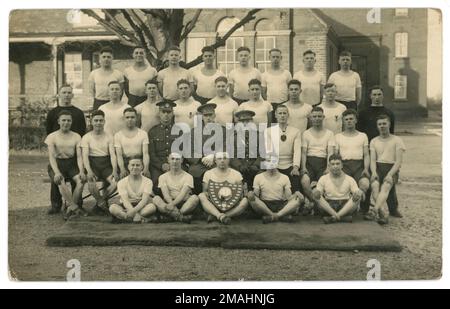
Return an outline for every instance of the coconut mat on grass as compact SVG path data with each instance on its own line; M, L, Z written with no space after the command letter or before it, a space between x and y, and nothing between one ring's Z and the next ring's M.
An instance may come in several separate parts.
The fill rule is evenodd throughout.
M190 224L175 223L121 224L112 224L109 217L93 217L79 218L67 222L59 232L47 239L47 245L59 247L90 246L125 246L130 245L153 246L215 247L220 247L230 249L262 249L285 250L328 250L351 251L355 250L364 251L401 251L402 247L388 232L376 223L364 221L360 218L356 218L353 223L342 223L326 225L317 217L296 217L296 223L283 223L279 222L265 225L259 220L250 219L234 220L231 225L225 226L215 222L208 224L204 221L194 221Z

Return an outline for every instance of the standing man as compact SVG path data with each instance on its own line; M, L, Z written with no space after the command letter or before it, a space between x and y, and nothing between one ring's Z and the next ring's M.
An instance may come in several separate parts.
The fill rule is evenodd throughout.
M70 217L79 215L82 211L82 192L86 178L84 173L84 169L80 144L81 138L79 134L70 130L72 122L72 117L69 111L62 110L58 115L58 121L60 129L48 135L44 142L48 147L49 163L48 170L48 174L53 184L55 184L59 190L61 195L68 204L67 212L64 216L65 219L70 219ZM50 214L59 212L61 208L60 201L51 194L51 202L52 206ZM72 180L75 185L75 187L72 193L65 183L65 180Z
M188 125L192 129L194 126L194 117L197 113L197 108L202 105L191 96L191 89L189 81L184 79L182 79L177 82L177 86L179 99L175 101L176 106L174 107L174 111L175 123L184 123Z
M402 214L398 210L398 202L395 186L398 180L398 174L403 161L403 155L406 148L401 138L390 133L390 120L388 115L379 115L377 119L377 124L380 135L372 140L370 143L371 165L370 166L372 174L371 183L372 193L375 200L375 206L369 212L365 218L371 220L377 220L379 224L384 224L388 223L388 219L381 207L387 202L390 216L402 218Z
M168 60L169 65L168 67L158 72L157 80L158 82L160 94L162 95L164 99L174 101L178 99L179 95L177 87L177 82L182 79L186 80L190 83L192 91L192 77L190 72L180 66L181 52L180 47L174 46L169 48L168 55Z
M352 215L357 212L360 199L362 194L359 189L354 179L343 172L342 158L337 154L332 154L329 158L330 173L321 176L313 193L314 198L323 216L323 220L325 224L340 222L352 222Z
M301 183L305 194L311 202L314 200L312 193L312 189L316 186L317 182L326 172L328 168L328 160L335 150L335 140L333 132L323 127L323 120L324 118L323 109L317 106L313 108L310 117L312 127L304 132L302 138L302 157L301 161L302 169Z
M81 144L84 166L87 172L88 189L97 202L95 205L104 211L108 211L108 198L116 189L116 181L118 180L117 161L114 148L114 143L113 138L104 132L105 117L104 112L100 110L95 110L91 116L91 121L93 129L81 138ZM106 188L102 196L100 193L96 184L97 181L101 181Z
M275 116L277 120L279 129L279 136L272 136L272 130L268 130L268 143L278 143L278 154L274 154L278 157L278 170L283 174L289 177L290 182L292 186L293 192L299 192L300 190L301 144L301 134L299 130L292 126L288 125L289 111L285 104L280 104L275 112ZM271 156L269 152L267 156Z
M140 104L135 107L136 112L137 110L140 126L140 128L146 132L147 132L153 127L158 124L160 120L158 116L159 110L158 106L156 104L161 101L158 91L157 80L150 80L145 83L145 89L147 96L147 100Z
M213 103L217 105L215 111L216 117L215 121L223 126L225 126L234 122L234 114L238 107L237 102L232 99L229 95L227 91L228 85L228 80L225 76L221 76L215 80L215 84L216 96L211 99L208 103Z
M390 109L386 108L383 104L384 97L383 90L379 85L375 85L369 89L371 104L370 106L360 111L358 117L357 129L362 132L367 134L369 142L374 138L379 135L377 124L377 117L380 115L385 114L389 116L390 120L390 133L394 134L395 119L395 115Z
M348 108L344 105L335 101L336 93L336 85L329 83L327 83L324 88L325 92L325 100L318 106L322 108L324 112L324 122L323 127L331 131L335 134L342 131L342 113Z
M124 78L123 74L119 71L112 68L113 56L113 50L109 47L104 47L100 52L100 68L93 70L89 75L88 81L89 85L89 92L93 99L93 110L97 110L101 105L105 104L110 101L109 92L108 90L110 82L114 81L119 83L122 88L124 83Z
M250 96L248 101L243 103L238 107L237 111L247 110L255 113L253 121L257 126L260 124L265 124L265 127L268 127L272 121L272 112L273 110L272 105L261 97L261 93L262 89L260 80L256 79L251 79L248 84L248 92Z
M173 108L177 105L171 101L165 101L167 100L157 103L159 110L160 124L153 127L148 133L149 142L150 168L150 172L151 178L155 187L158 187L158 177L168 171L170 167L167 161L168 157L171 152L171 148L173 141L178 137L171 135L171 131L174 124L173 121Z
M342 115L344 131L335 135L336 151L342 157L343 169L344 173L352 177L358 184L359 188L363 194L361 206L363 212L367 212L368 210L370 199L370 193L366 194L370 186L370 163L369 142L366 134L356 130L357 118L356 110L349 109L344 111Z
M46 130L47 136L54 132L58 131L60 127L58 119L58 115L63 111L69 112L72 116L72 122L70 130L82 136L86 133L86 123L83 111L71 104L71 102L74 96L72 86L65 84L60 87L58 95L58 106L50 110L46 118ZM53 181L51 181L51 187L50 191L51 201L51 206L48 212L49 215L59 213L62 206L62 198L57 184ZM72 191L77 185L71 180Z
M324 75L319 71L315 69L316 58L316 54L312 50L308 50L303 53L303 60L304 68L294 74L294 79L300 81L302 85L302 92L300 98L301 101L312 106L315 106L321 103L323 96L323 87L325 83Z
M351 108L357 111L361 101L362 91L362 87L360 77L358 73L351 70L352 56L349 51L342 51L339 56L339 60L340 70L331 74L328 80L328 83L332 83L336 85L337 91L336 101L337 101L345 105L347 109Z
M126 168L131 157L132 158L142 158L143 168L143 176L150 178L149 169L149 162L150 160L148 152L149 139L147 133L136 126L137 120L137 113L133 108L129 107L124 112L126 127L115 134L114 139L114 146L116 150L118 164L120 171L120 179L124 178L130 173Z
M215 49L209 46L205 46L207 47L202 48L202 57L204 65L202 68L193 70L192 74L193 78L193 82L195 90L194 94L194 98L202 104L205 104L215 96L215 80L219 77L225 77L224 73L219 70L215 67Z
M271 103L274 111L278 105L288 100L288 84L292 77L291 73L287 70L281 68L282 55L281 50L274 48L269 51L269 58L271 62L271 67L267 71L262 74L262 95L263 99Z
M284 105L289 109L289 115L288 124L298 129L302 133L307 129L308 121L309 116L313 108L310 104L306 104L305 102L301 101L302 86L300 81L293 79L288 83L289 99Z
M125 127L125 121L123 116L124 114L124 110L131 107L129 105L121 101L122 91L121 84L115 81L109 82L108 89L110 98L109 102L99 107L99 110L103 111L105 115L105 125L104 129L106 133L114 137L115 134Z
M147 99L145 83L150 80L154 79L157 75L157 70L147 63L145 49L141 46L137 46L133 48L133 52L132 56L134 60L134 64L126 68L124 72L125 81L124 86L124 90L128 98L128 105L134 107L139 104L143 102Z
M237 49L237 57L239 62L239 66L231 71L228 76L229 80L229 91L230 95L239 105L250 98L248 87L249 82L254 79L261 81L261 75L260 71L250 65L249 62L251 57L250 54L251 52L249 48L244 46L242 46Z

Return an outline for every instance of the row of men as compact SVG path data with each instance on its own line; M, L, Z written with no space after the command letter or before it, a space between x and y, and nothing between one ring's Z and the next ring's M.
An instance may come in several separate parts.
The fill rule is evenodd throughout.
M113 57L113 50L109 47L105 47L100 52L100 67L92 71L89 76L89 84L90 94L93 98L93 110L110 101L108 90L108 84L112 81L117 81L122 85L128 98L128 104L133 107L143 102L147 99L145 83L150 80L155 80L158 86L159 92L164 99L175 101L180 98L177 82L182 79L188 81L193 93L194 99L203 105L215 97L215 82L218 77L226 77L216 66L216 54L214 49L210 47L203 47L202 52L202 58L204 65L200 68L195 68L188 70L180 66L181 56L181 50L177 47L171 47L168 52L168 66L158 72L147 62L145 49L141 47L134 47L132 55L134 63L125 69L123 73L112 67ZM252 98L248 91L249 80L256 79L261 82L262 90L262 99L275 106L288 100L288 82L294 78L302 83L303 89L300 99L307 104L313 106L320 104L323 98L325 82L324 75L319 71L315 69L316 55L314 51L308 50L303 53L303 69L293 75L281 66L282 58L281 50L274 48L269 51L270 67L263 73L251 65L251 51L248 47L242 46L237 49L236 56L239 65L228 74L230 100L238 105ZM351 70L352 56L349 51L342 51L339 55L339 61L340 70L331 74L328 79L328 83L334 83L337 87L336 100L349 108L357 109L361 101L361 82L359 74Z
M314 201L313 189L315 184L328 170L328 159L336 152L342 155L347 173L357 181L362 191L365 195L371 183L376 183L380 176L384 185L389 186L386 196L391 215L401 216L397 209L398 203L395 193L395 179L401 164L404 146L400 138L389 134L390 118L385 115L376 122L381 135L370 142L371 157L369 156L367 135L356 130L357 115L354 110L346 110L343 114L345 131L336 136L329 130L323 127L324 115L322 107L315 107L310 115L312 127L304 132L302 138L298 129L288 125L289 109L284 105L280 105L276 112L280 135L278 141L280 145L278 169L289 178L295 192L300 194L301 188L309 201ZM105 115L102 111L95 111L92 116L93 131L85 135L82 141L79 135L69 130L74 138L72 139L71 154L60 154L56 141L61 138L62 120L71 122L72 118L67 111L60 112L58 120L60 130L49 135L46 142L49 146L50 164L49 171L59 170L55 158L64 159L71 158L73 172L76 168L76 156L78 160L78 173L64 178L74 178L77 174L81 175L78 183L82 186L85 167L92 187L98 178L109 183L108 192L113 189L113 179L123 178L127 176L127 162L129 158L138 156L143 159L143 172L146 177L151 175L153 183L157 184L160 176L170 168L167 159L174 137L171 133L173 124L173 111L175 103L168 101L158 102L161 123L150 130L148 135L136 126L137 112L131 108L125 110L126 127L116 134L114 140L104 131ZM246 147L245 157L233 160L235 169L241 172L249 189L253 189L253 181L260 170L261 162L266 154L260 154L259 158L250 158L249 153L250 137L246 137L241 141ZM187 158L189 171L194 177L196 185L193 189L198 194L204 173L215 165L208 154L203 153L203 159ZM203 114L203 124L215 122L215 110L218 105L209 103L199 107L197 111ZM249 110L243 110L236 113L238 120L245 124L253 122L254 112ZM51 176L55 184L59 184L61 192L67 197L67 190L61 190L62 182L61 172ZM368 216L385 218L380 208L375 207L376 211ZM73 206L79 199L80 190L74 190ZM204 144L211 134L202 134ZM62 139L67 143L71 139L66 134ZM52 194L52 208L57 210L58 206L54 203ZM79 143L85 151L77 151ZM99 198L99 206L106 203ZM380 130L380 121L385 122ZM93 192L94 196L99 197L98 192ZM103 145L103 149L98 149L99 145ZM369 167L372 173L370 180ZM298 185L301 179L302 188Z

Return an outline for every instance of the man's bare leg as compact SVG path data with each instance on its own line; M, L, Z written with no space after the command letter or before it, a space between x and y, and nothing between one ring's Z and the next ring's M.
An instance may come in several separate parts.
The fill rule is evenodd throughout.
M317 199L315 200L321 209L326 212L329 216L336 217L337 219L337 214L335 211L329 204L322 195L321 198L317 200Z
M224 214L219 211L209 200L205 193L201 193L199 196L199 199L203 209L206 213L215 217L219 220L220 217L224 215Z
M302 202L300 198L296 197L288 201L288 202L276 215L280 218L284 217L293 213L300 207L301 202Z
M337 214L338 214L339 218L342 218L353 213L357 209L359 201L356 202L352 200L354 199L349 199L344 206Z
M81 201L82 201L82 194L84 186L84 184L81 180L79 176L78 175L72 178L75 183L75 187L73 191L73 201L76 205L77 204Z
M191 195L184 203L180 210L181 214L186 215L187 215L193 212L197 207L200 201L197 195Z
M152 203L150 203L143 207L139 212L139 213L142 217L147 218L155 214L157 210L157 207Z
M122 220L126 220L127 219L127 215L125 211L121 206L116 204L112 204L109 208L111 215L117 218Z
M231 218L232 217L236 217L242 214L248 206L248 201L246 197L244 197L240 202L238 206L226 212L225 215Z
M275 212L274 214L270 209L262 200L255 196L253 201L250 201L249 203L253 210L259 214L267 216L275 216Z

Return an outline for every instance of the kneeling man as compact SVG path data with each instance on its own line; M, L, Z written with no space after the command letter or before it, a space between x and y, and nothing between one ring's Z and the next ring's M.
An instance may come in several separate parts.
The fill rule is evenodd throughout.
M362 194L362 193L354 179L343 172L343 165L341 156L337 154L332 154L329 159L329 167L330 173L322 176L319 180L316 187L313 191L313 196L321 211L325 214L323 218L324 223L347 222L352 222L352 215L357 211Z
M239 172L229 167L230 158L227 152L219 152L215 154L215 161L216 167L210 170L205 172L203 179L203 192L199 196L200 201L205 212L209 215L207 221L210 222L215 218L220 222L224 224L230 224L231 218L236 217L242 214L248 206L248 201L246 197L242 197L243 189L243 177ZM216 195L211 194L216 187L218 191Z
M293 220L291 214L297 210L304 199L302 194L296 191L293 195L291 191L291 185L289 177L279 172L275 163L265 162L266 171L257 175L254 180L253 189L248 195L249 203L255 212L262 215L262 219L263 223L269 223L279 221L284 221L288 222Z
M190 223L191 219L191 215L200 202L197 196L191 194L194 187L194 181L193 176L189 174L182 169L182 165L183 157L177 153L171 153L168 158L170 168L169 171L160 176L158 182L158 186L162 193L163 199L156 195L153 200L159 212L172 218L176 221Z
M117 185L118 191L120 198L120 202L116 204L112 204L109 208L109 210L114 219L121 221L131 221L137 223L152 222L156 221L156 217L154 215L157 209L152 200L152 192L153 184L150 179L142 175L143 171L143 163L141 157L131 157L128 164L128 168L130 175L120 180Z

